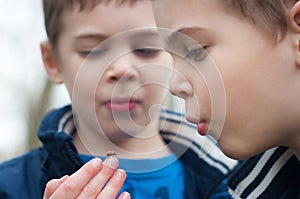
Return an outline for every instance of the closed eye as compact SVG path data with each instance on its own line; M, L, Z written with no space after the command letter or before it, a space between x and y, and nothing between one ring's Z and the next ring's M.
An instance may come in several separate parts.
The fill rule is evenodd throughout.
M161 49L155 48L138 48L140 49L136 49L132 51L138 56L147 58L151 58L157 56L161 51Z
M106 52L107 52L107 49L94 49L92 50L85 50L79 51L79 53L82 57L87 58L97 58L101 56Z

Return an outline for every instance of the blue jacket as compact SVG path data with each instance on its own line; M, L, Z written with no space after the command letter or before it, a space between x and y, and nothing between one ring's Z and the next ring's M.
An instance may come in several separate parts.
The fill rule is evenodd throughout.
M288 147L276 147L247 160L236 169L230 178L228 183L229 183L230 192L235 199L300 199L300 162Z
M0 164L0 199L37 199L42 198L46 183L53 178L59 178L65 175L70 175L79 169L83 164L73 143L72 134L75 130L71 106L67 106L48 113L41 122L38 135L43 144L42 146L27 153L22 156ZM198 136L194 126L184 121L183 115L167 111L162 111L161 118L161 134L170 147L178 156L184 164L186 180L185 179L186 192L185 194L187 199L215 198L230 198L227 191L227 185L223 183L227 176L236 165L237 162L226 157L219 149L211 138Z

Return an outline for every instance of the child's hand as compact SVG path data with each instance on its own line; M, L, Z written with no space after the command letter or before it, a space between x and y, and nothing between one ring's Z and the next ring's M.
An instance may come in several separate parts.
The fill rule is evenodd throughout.
M60 199L62 198L67 199L71 199L76 198L80 199L87 198L116 198L124 182L126 177L126 173L122 170L116 169L119 163L116 157L107 157L103 163L99 158L95 158L90 161L83 166L76 172L70 176L65 176L59 179L54 179L48 182L44 194L44 199L49 199L47 198L56 199L54 198ZM126 192L124 192L117 198L122 199L129 199L130 195Z

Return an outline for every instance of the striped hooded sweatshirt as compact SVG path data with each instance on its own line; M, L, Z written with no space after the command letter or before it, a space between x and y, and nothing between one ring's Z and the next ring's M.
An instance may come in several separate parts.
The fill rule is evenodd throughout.
M234 172L230 178L229 185L231 195L236 199L300 199L300 165L299 161L289 148L285 147L276 147L256 156L250 158L241 164Z

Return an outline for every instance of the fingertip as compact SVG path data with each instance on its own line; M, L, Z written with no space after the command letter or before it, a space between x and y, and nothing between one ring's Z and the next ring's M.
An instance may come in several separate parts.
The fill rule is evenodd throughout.
M58 179L51 179L49 182L48 180L47 187L51 188L52 187L56 187L63 183L69 176L67 175L64 176Z
M130 199L131 197L129 193L127 192L123 192L119 197L118 199Z
M65 182L69 177L70 176L66 175L61 178L57 179L53 179L47 182L45 189L44 196L44 198L49 198L61 184Z
M101 167L102 163L101 159L96 157L97 158L94 158L90 161L92 166L95 168L97 168L97 169Z
M119 163L118 159L114 156L108 156L103 163L104 164L108 167L114 169L118 167Z
M63 182L69 178L69 175L67 175L63 176L60 180L62 182Z
M120 179L122 179L126 177L126 172L122 169L117 169L115 172L116 177Z

